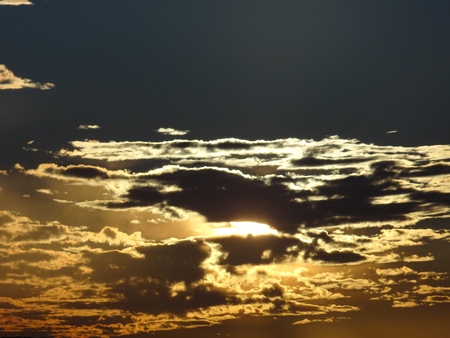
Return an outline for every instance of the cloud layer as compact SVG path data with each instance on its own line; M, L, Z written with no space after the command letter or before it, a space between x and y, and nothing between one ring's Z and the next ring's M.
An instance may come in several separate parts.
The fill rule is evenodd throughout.
M73 141L70 148L55 153L59 163L47 163L28 169L18 166L0 175L0 201L5 208L0 215L0 276L3 331L11 333L25 332L97 336L126 335L180 328L205 327L232 319L254 316L290 316L296 329L318 322L333 323L352 318L376 301L386 305L390 312L408 308L427 309L430 304L447 308L450 302L448 267L450 232L448 224L450 201L450 148L446 146L406 147L378 146L332 137L321 141L290 139L252 141L233 139L211 140L178 140L163 142L111 142Z

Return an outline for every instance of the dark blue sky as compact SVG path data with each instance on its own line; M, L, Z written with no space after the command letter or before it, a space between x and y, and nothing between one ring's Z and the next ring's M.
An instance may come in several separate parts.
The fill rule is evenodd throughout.
M52 82L57 86L49 91L24 90L18 91L0 91L1 133L17 140L17 149L29 140L53 143L88 137L76 129L79 124L98 124L103 128L95 133L100 140L152 140L160 138L153 130L163 126L191 130L189 138L211 139L225 137L252 139L269 139L289 137L320 139L330 134L381 144L415 145L448 143L450 65L449 60L450 4L446 1L191 1L74 1L36 1L34 6L0 6L0 61L18 76L41 82ZM390 130L398 130L397 134L385 134Z

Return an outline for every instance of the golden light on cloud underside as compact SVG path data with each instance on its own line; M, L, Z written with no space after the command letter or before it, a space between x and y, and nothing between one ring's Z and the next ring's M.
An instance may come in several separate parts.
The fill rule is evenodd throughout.
M253 235L274 234L278 234L278 231L277 231L266 224L254 222L245 221L243 222L229 222L229 226L221 228L215 229L215 232L219 235L249 235L249 234Z
M11 336L23 335L25 329L45 335L48 330L59 336L145 336L150 331L175 330L166 337L179 337L179 329L190 328L189 336L202 336L196 328L210 326L227 335L227 323L246 324L250 317L278 318L282 329L293 327L291 337L302 336L312 325L346 325L344 318L355 323L360 317L372 318L380 308L395 316L410 310L422 314L439 307L443 314L450 308L450 286L448 267L450 231L447 218L450 212L450 146L410 148L380 147L330 137L320 142L297 140L254 141L227 139L209 141L175 140L165 142L81 143L79 164L42 163L34 170L18 164L10 171L0 170L0 224L0 327ZM119 158L143 163L141 168L118 163L118 170L110 167ZM84 162L84 158L106 160L97 166ZM34 319L23 319L23 313L33 313Z

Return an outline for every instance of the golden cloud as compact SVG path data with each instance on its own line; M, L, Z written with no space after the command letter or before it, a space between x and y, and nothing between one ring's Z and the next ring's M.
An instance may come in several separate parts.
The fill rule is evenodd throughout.
M13 89L32 88L44 90L50 89L56 85L49 83L45 83L43 84L36 82L31 81L33 80L21 78L14 75L13 72L6 68L5 64L0 64L0 90ZM8 4L12 5L17 4L17 5L26 4L32 4L30 3L21 2L19 3L15 2L9 3L1 3L0 1L0 5L4 4Z

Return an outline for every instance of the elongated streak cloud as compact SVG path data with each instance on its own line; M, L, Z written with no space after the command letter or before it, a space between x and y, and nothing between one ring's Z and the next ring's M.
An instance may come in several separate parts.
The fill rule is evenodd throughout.
M188 130L178 130L171 128L160 128L156 130L158 131L156 132L161 133L167 135L174 135L172 136L184 135L188 133L190 131Z
M27 0L0 0L0 5L11 5L15 6L20 5L32 5L34 4Z

